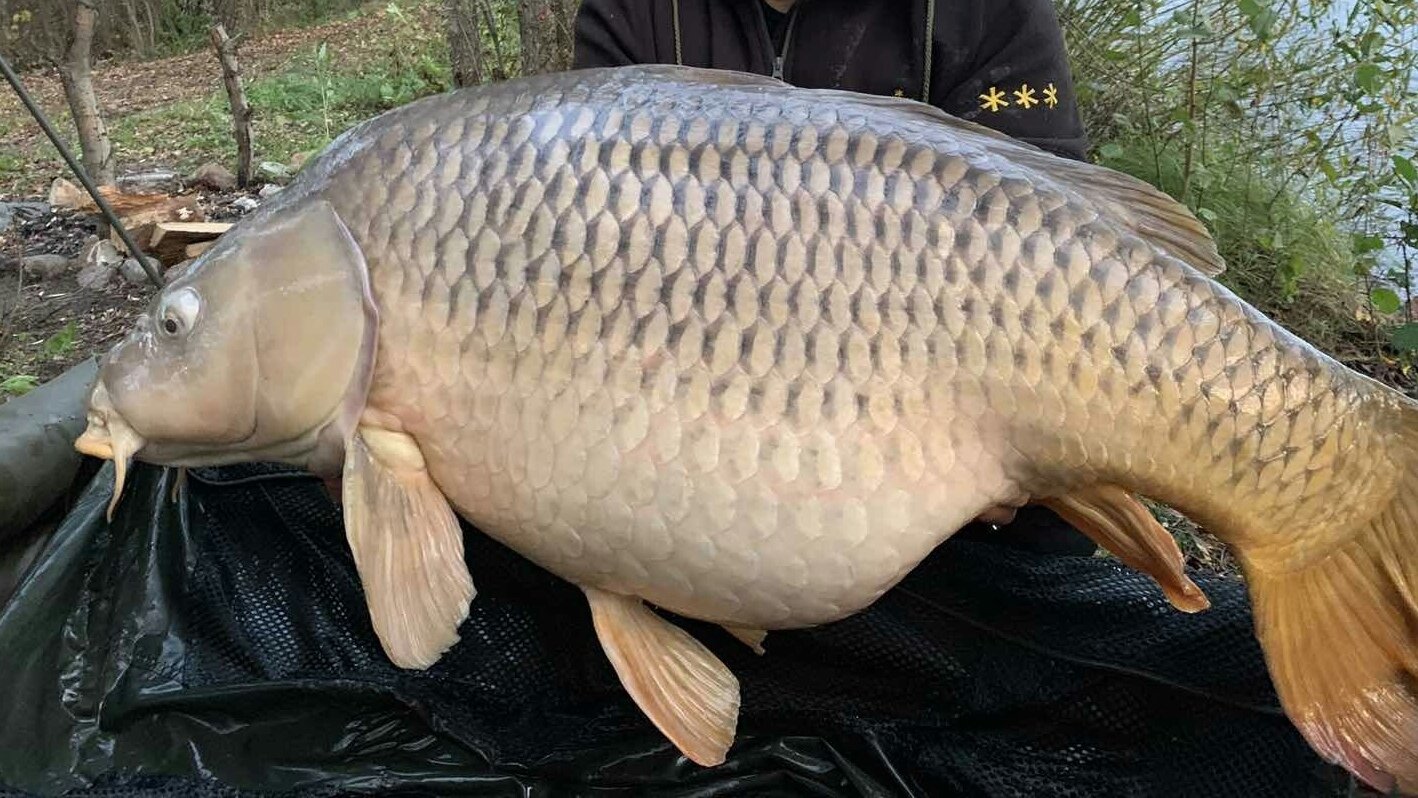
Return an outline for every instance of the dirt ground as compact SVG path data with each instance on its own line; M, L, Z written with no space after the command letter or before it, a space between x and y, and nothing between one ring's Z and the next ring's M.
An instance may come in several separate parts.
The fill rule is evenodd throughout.
M79 287L76 270L53 279L40 281L18 269L18 259L21 249L77 257L87 237L98 232L96 223L86 216L69 213L19 225L22 229L13 242L0 270L0 379L27 376L44 383L86 357L111 345L152 296L152 288L131 286L118 277L104 291Z
M187 54L152 60L102 61L94 65L94 85L102 114L111 129L123 117L208 97L223 90L220 70L211 51L204 48ZM246 84L288 70L297 54L326 42L333 63L358 63L388 38L380 15L367 13L356 17L293 30L265 32L244 40L239 51L243 78ZM0 189L30 194L42 193L54 176L69 176L40 129L7 86L0 84L0 155L18 159L23 179ZM20 75L24 85L72 148L77 146L72 137L72 126L60 79L52 69L35 69ZM179 153L158 151L141 158L130 152L117 152L120 170L136 171L163 166L165 157L175 157ZM421 18L431 13L429 7L416 9Z
M146 307L156 290L151 284L131 285L118 276L103 290L85 289L77 283L78 268L46 281L21 273L19 262L24 255L53 254L77 258L89 238L100 233L97 215L58 211L36 219L19 219L0 234L0 384L12 377L31 377L40 384L90 356L108 350ZM205 50L158 60L97 63L94 87L107 120L210 95L221 86L211 52ZM299 29L264 34L245 43L240 54L248 80L285 69L295 53L326 40L332 52L345 54L369 37L360 35L375 21L366 16ZM40 201L54 177L73 178L39 156L44 135L7 86L0 90L0 153L25 159L29 176L18 194L0 194L0 201ZM27 88L66 138L69 127L61 83L51 71L35 70L21 76ZM249 191L203 195L202 204L213 221L240 216L228 206L233 198ZM122 161L119 174L146 171L163 163ZM0 390L0 404L11 395Z
M78 283L79 265L60 276L42 280L22 272L18 264L23 255L55 254L78 259L87 242L99 235L99 218L93 214L58 210L35 219L19 220L0 236L0 381L19 375L31 377L41 384L88 357L107 350L127 331L136 316L145 310L157 289L147 280L133 286L118 274L102 289L85 288ZM254 190L197 194L209 221L235 221L243 214L231 204L237 197L256 195ZM0 403L8 398L0 391Z
M95 65L94 83L101 109L106 119L207 95L221 88L221 76L215 69L215 57L210 50L203 49L188 54L146 61L117 61L101 62ZM354 37L368 22L361 18L331 22L306 28L264 33L243 43L240 52L242 66L248 78L276 71L286 63L293 52L321 40L329 41L331 50L340 50L343 42ZM64 96L59 77L50 70L35 70L22 75L28 90L48 113L64 107ZM37 127L28 126L0 139L0 146L22 144L27 137L41 135ZM22 110L18 100L8 91L0 95L0 115L8 115ZM192 76L206 76L201 80L194 80Z

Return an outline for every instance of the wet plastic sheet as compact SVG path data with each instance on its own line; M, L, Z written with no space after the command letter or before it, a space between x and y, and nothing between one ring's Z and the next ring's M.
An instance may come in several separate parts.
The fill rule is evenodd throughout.
M402 672L385 661L368 621L337 509L314 479L249 467L195 473L180 505L167 502L171 474L139 467L112 526L102 520L112 471L105 467L0 617L0 789L83 795L238 795L241 791L385 794L399 788L476 795L644 794L677 795L1285 796L1344 795L1351 780L1315 757L1278 710L1238 583L1196 575L1215 607L1195 617L1175 612L1151 583L1108 560L1080 557L1041 557L979 542L950 541L866 613L816 630L772 633L761 658L713 626L686 624L737 672L744 692L738 740L724 766L705 770L681 759L629 701L596 642L581 593L471 529L466 552L479 591L458 646L428 672Z

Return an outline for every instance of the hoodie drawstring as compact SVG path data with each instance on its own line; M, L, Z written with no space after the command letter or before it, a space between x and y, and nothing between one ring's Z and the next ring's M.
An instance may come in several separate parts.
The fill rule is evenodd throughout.
M673 31L674 37L675 59L677 66L683 66L682 43L682 38L680 16L680 0L672 0Z
M926 11L926 19L924 35L924 73L923 77L922 102L930 103L930 90L932 74L933 44L934 24L936 5L936 0L927 0Z

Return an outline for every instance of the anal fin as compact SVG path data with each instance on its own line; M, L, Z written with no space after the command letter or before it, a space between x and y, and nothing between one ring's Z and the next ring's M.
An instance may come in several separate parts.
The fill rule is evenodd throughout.
M348 447L341 486L346 533L363 586L373 626L387 655L398 667L420 669L433 665L459 638L456 630L466 618L475 590L464 560L462 532L454 512L429 475L417 443L407 434L361 426Z
M1185 573L1183 556L1175 540L1138 499L1123 489L1112 485L1095 485L1068 495L1039 501L1129 566L1152 577L1173 606L1182 611L1192 613L1207 609L1211 605L1204 593Z
M721 765L735 736L740 699L738 680L711 651L683 630L651 611L638 599L590 588L586 590L597 635L623 686L654 725L691 760L703 766Z

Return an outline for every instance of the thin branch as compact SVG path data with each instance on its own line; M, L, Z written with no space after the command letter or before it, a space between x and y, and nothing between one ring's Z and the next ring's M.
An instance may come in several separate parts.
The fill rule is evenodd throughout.
M1197 126L1195 121L1197 104L1197 76L1200 41L1195 37L1191 39L1190 56L1190 65L1187 89L1187 120L1191 127L1191 134L1187 139L1184 161L1181 197L1184 201L1190 197L1190 193L1194 161L1195 142ZM1195 28L1200 18L1200 0L1194 0L1193 7L1192 23Z
M506 71L501 38L498 31L494 14L489 0L478 0L478 4L484 16L488 28L489 38L494 55L495 63L492 73L493 80L503 80L508 76Z

